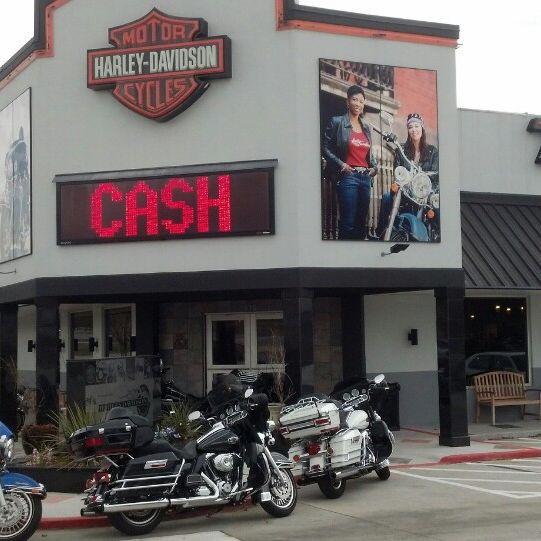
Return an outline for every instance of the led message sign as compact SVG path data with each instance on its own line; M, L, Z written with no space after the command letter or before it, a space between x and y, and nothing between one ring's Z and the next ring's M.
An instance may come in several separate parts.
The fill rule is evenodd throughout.
M158 240L216 236L270 234L274 232L273 181L273 169L164 177L133 178L118 180L58 182L57 187L58 222L57 227L57 243L62 245L127 241Z

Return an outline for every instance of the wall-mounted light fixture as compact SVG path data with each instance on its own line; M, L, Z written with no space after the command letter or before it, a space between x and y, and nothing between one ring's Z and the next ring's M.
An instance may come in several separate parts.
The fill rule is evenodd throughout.
M59 350L65 348L65 341L59 338L58 341L58 346Z
M136 336L131 336L130 339L130 351L136 351Z
M91 336L88 340L88 346L89 352L93 352L98 346L98 340Z
M35 342L32 340L28 340L27 345L27 349L30 354L34 349L35 351L36 346Z
M403 251L407 249L410 245L406 243L399 243L391 246L389 252L381 252L381 257L385 256L398 253Z
M411 329L408 335L408 340L410 341L411 345L418 345L418 329Z

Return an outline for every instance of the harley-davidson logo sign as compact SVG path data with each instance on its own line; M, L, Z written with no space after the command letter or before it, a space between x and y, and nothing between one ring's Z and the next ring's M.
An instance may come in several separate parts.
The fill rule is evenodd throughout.
M154 9L144 17L128 24L109 29L109 41L115 48L92 50L87 51L88 75L88 87L97 90L112 88L114 97L125 106L146 117L160 121L168 120L183 111L198 99L209 86L207 79L231 77L231 42L227 36L207 37L207 22L202 19L191 19L168 16Z

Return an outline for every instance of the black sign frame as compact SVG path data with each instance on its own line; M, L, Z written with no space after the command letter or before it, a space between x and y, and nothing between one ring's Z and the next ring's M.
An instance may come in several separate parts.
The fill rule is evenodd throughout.
M136 242L212 238L275 235L274 171L278 160L261 160L255 161L214 164L135 170L59 175L55 176L57 207L56 213L57 241L57 246L65 246L91 244L96 245L126 242ZM267 227L257 228L249 230L236 230L217 232L213 231L186 233L174 235L170 233L166 234L160 233L149 237L142 235L126 237L125 232L122 236L107 238L69 238L63 233L62 193L63 187L97 185L105 182L110 183L117 183L143 181L148 182L184 177L206 176L237 175L253 174L266 174L266 188L263 193L266 199L268 220Z

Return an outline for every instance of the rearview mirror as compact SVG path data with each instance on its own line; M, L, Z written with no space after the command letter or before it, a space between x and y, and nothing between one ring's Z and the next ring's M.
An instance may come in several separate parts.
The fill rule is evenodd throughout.
M250 388L245 391L244 396L246 398L248 398L253 395L253 391L254 392L252 388Z
M379 374L374 378L374 382L377 384L378 384L384 381L385 377L383 374Z
M191 422L201 419L203 417L201 412L199 411L192 411L188 416L188 420Z

